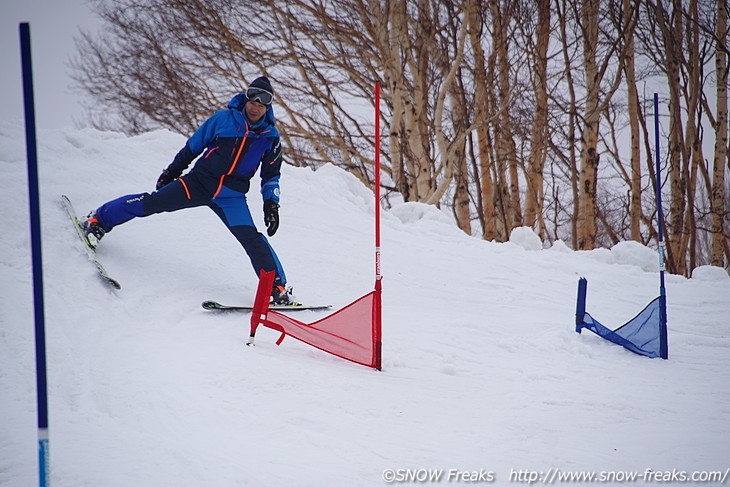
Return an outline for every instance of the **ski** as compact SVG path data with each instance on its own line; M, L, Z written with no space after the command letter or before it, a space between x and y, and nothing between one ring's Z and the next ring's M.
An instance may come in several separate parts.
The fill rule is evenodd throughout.
M81 223L76 215L74 208L69 198L65 195L61 195L61 202L68 214L75 228L78 235L84 244L88 257L95 265L101 278L109 285L116 289L121 289L121 285L109 275L97 257L95 248L91 245L82 230Z
M205 310L224 311L233 311L250 312L253 310L253 306L243 305L224 305L214 301L203 301L202 306ZM304 305L270 305L268 309L276 311L320 311L329 309L333 306L329 305L310 306Z

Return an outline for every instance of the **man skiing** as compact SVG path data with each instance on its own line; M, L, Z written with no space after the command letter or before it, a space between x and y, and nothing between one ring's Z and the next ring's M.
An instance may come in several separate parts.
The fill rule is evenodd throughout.
M92 246L96 247L103 236L117 226L134 218L206 205L214 211L244 248L258 276L259 271L276 271L272 295L272 304L281 305L297 304L291 294L281 263L265 237L256 228L246 201L251 179L260 166L264 219L268 236L274 236L279 226L279 185L282 151L272 106L274 91L267 77L261 76L254 80L245 92L234 96L225 110L218 111L201 125L158 178L155 192L126 195L108 202L91 212L82 224L83 231ZM202 154L190 171L181 176L195 158Z

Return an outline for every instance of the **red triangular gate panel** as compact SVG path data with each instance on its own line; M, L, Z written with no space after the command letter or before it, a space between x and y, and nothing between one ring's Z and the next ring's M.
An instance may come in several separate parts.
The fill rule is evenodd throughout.
M273 280L273 273L262 273L251 319L251 336L253 337L259 324L281 332L277 345L288 335L321 350L362 365L381 369L381 313L380 290L375 290L329 316L310 324L303 323L281 313L268 309L268 299Z

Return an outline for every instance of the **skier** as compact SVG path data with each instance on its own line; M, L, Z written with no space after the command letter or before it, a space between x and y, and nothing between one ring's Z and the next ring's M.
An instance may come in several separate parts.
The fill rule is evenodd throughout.
M96 248L103 236L115 227L136 217L143 217L162 212L169 212L192 207L207 206L215 212L246 251L257 274L260 270L276 272L271 298L272 304L281 305L297 304L291 293L281 263L265 237L256 228L247 204L246 195L252 178L260 165L264 218L268 236L274 236L279 226L279 185L282 151L272 106L274 91L267 77L261 76L254 80L245 92L235 95L228 105L228 109L218 111L201 125L158 178L155 192L128 195L109 201L90 213L81 225L91 245ZM195 158L202 154L190 171L181 176Z

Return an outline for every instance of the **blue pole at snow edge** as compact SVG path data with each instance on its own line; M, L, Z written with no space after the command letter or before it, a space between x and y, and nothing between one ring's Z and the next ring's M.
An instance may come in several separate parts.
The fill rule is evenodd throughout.
M46 353L41 236L40 207L36 130L33 85L30 34L30 27L28 23L19 24L23 87L29 196L32 264L35 329L38 426L39 462L39 486L44 487L49 486L48 404L47 397Z
M661 192L661 176L660 153L659 118L659 110L658 93L654 93L655 142L656 186L657 207L658 229L658 242L660 282L660 356L664 359L668 359L667 314L666 310L665 271L665 244L663 238L663 218Z
M578 283L578 291L577 295L575 329L577 333L581 333L581 330L583 327L585 312L586 303L587 283L587 278L581 277Z

